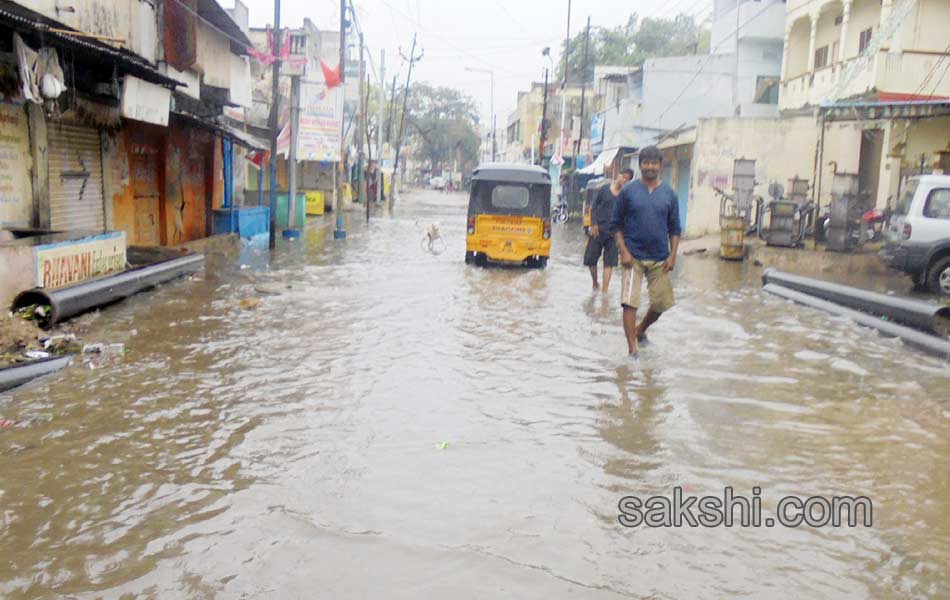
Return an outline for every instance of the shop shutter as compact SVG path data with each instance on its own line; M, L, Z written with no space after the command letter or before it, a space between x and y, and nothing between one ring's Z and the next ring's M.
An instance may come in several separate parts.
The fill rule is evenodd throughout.
M103 169L99 130L93 128L61 123L50 123L48 130L48 152L51 228L55 230L104 230Z

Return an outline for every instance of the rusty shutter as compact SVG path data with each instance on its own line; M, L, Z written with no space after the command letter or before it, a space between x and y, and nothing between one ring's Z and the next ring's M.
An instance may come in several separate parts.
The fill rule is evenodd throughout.
M51 228L55 230L104 230L103 168L99 130L93 128L61 123L51 123L48 130L48 152Z

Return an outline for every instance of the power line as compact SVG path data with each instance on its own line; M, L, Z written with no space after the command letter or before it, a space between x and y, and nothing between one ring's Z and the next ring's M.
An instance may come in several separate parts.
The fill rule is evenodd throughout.
M940 78L934 86L931 91L930 96L934 96L937 89L943 81L944 78L950 70L950 61L948 61L947 65L944 70Z
M420 30L437 39L441 40L450 47L480 63L497 71L515 74L515 73L485 60L481 57L456 45L446 38L429 30L418 21L392 5L389 0L381 0L385 5L399 14Z
M729 40L734 35L738 41L738 34L741 29L765 13L768 9L772 8L772 4L765 4L760 10L736 28L733 32L726 36L722 42L710 51L706 58L692 77L683 88L676 97L657 118L658 124L662 119L678 102L693 83L699 76L715 54L717 50L724 46ZM738 54L738 42L735 48Z
M919 95L921 91L923 91L933 76L950 53L950 46L949 44L941 56L936 62L924 78L914 93L914 96Z

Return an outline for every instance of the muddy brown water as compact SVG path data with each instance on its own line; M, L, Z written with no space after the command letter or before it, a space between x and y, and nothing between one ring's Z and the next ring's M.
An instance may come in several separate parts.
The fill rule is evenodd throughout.
M619 278L608 295L593 294L581 260L583 241L576 224L555 229L554 257L546 271L471 268L463 264L465 197L418 192L367 227L353 216L345 244L332 240L332 227L311 227L302 242L273 256L247 251L240 262L215 262L203 281L180 281L106 310L85 337L88 341L125 342L128 352L91 370L83 365L0 398L0 416L19 422L0 431L0 596L10 598L72 597L237 598L680 598L747 597L848 598L947 597L950 591L950 373L946 364L840 320L762 294L756 269L700 257L681 258L675 276L678 304L656 327L638 365L625 360L618 305ZM621 496L671 496L676 485L694 495L760 491L766 515L782 496L866 495L873 500L873 526L856 528L623 528L616 519ZM448 250L437 257L420 250L421 223L440 221ZM242 298L260 296L256 310L240 309Z

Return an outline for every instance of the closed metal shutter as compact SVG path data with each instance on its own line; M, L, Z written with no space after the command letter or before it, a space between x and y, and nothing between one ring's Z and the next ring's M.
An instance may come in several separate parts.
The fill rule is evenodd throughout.
M52 122L48 129L48 153L51 226L55 230L104 230L104 211L102 158L99 131L94 128Z

